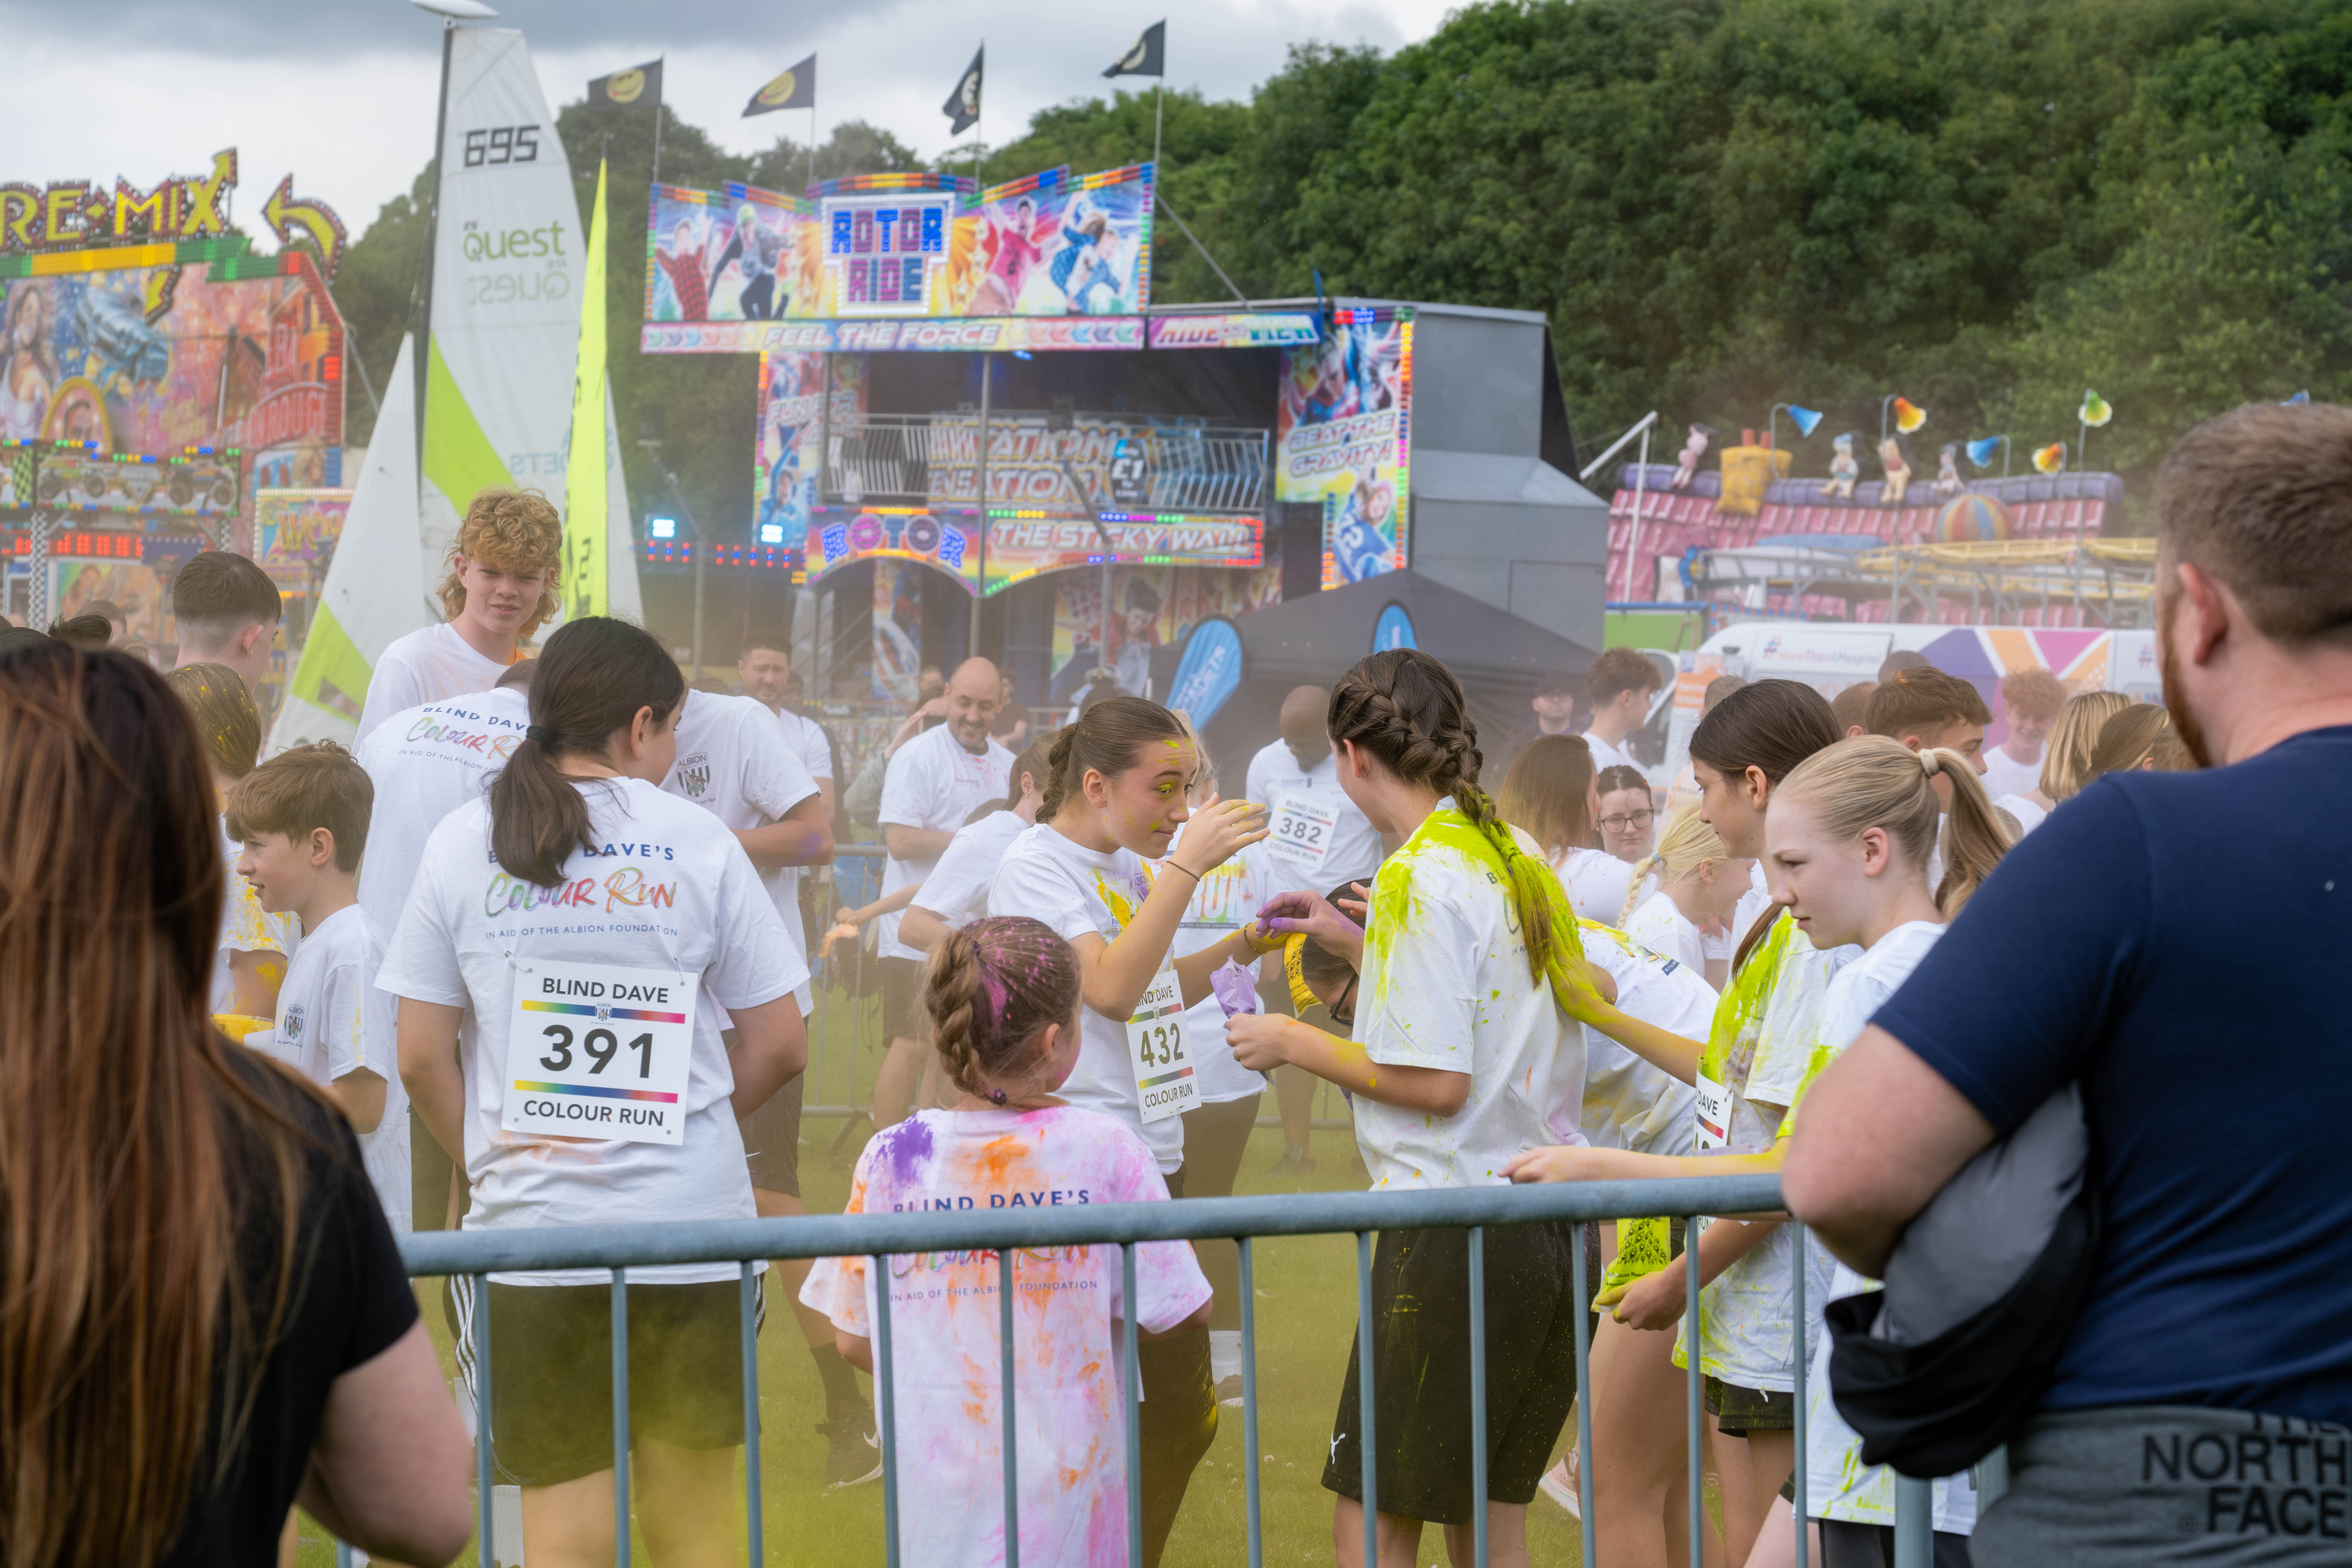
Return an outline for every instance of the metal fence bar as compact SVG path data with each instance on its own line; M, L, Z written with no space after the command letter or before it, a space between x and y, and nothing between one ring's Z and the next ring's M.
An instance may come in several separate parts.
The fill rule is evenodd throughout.
M1932 1568L1934 1555L1932 1480L1917 1479L1898 1473L1895 1477L1895 1533L1893 1568Z
M1015 1372L1013 1249L999 1249L1001 1394L1003 1436L1003 1527L1005 1568L1020 1568L1017 1442L1015 1425Z
M1377 1486L1375 1396L1375 1361L1372 1332L1373 1304L1370 1268L1372 1250L1370 1231L1360 1229L1356 1234L1358 1247L1358 1289L1360 1318L1358 1338L1360 1416L1359 1420L1360 1468L1364 1546L1362 1563L1369 1568L1380 1563L1377 1543Z
M1688 1347L1686 1371L1688 1510L1688 1555L1691 1562L1701 1561L1705 1522L1701 1426L1703 1398L1702 1345L1700 1311L1701 1284L1699 1257L1700 1216L1695 1213L1685 1219L1686 1331Z
M614 1460L614 1504L616 1536L615 1557L616 1568L627 1568L631 1561L630 1532L630 1429L629 1425L626 1268L616 1267L612 1271L611 1295L612 1339L613 1432Z
M1592 1293L1581 1234L1571 1250L1577 1389L1578 1434L1577 1440L1581 1568L1596 1568L1595 1510L1592 1495L1591 1414L1593 1389L1591 1369L1591 1329L1588 1314Z
M472 1302L476 1424L478 1552L478 1568L491 1568L495 1548L493 1517L494 1499L490 1322L488 1272L472 1275L473 1299Z
M761 1429L757 1355L756 1352L758 1282L754 1261L746 1259L741 1265L739 1307L745 1430L745 1493L749 1562L755 1566L765 1562L761 1468Z
M1127 1243L1121 1248L1122 1287L1122 1335L1125 1356L1124 1407L1126 1423L1129 1568L1141 1568L1144 1563L1139 1407L1141 1394L1138 1342L1137 1265L1133 1243Z
M1793 1242L1792 1289L1792 1338L1794 1346L1792 1511L1795 1532L1795 1568L1808 1568L1807 1471L1808 1468L1807 1363L1811 1345L1805 1303L1806 1263L1806 1235L1801 1222L1789 1221Z
M883 1467L882 1481L885 1519L886 1568L898 1568L901 1561L895 1434L895 1394L890 1300L890 1279L887 1256L877 1254L871 1259L876 1285L875 1391Z
M1476 1568L1487 1568L1487 1373L1486 1305L1484 1284L1485 1227L1474 1226L1468 1230L1469 1320L1471 1373L1474 1563Z
M1381 1230L1601 1219L1691 1210L1727 1214L1770 1212L1782 1206L1777 1176L1736 1175L1408 1191L1319 1193L1312 1205L1283 1194L1119 1205L878 1215L826 1215L660 1224L405 1233L397 1238L407 1271L420 1277L488 1271L524 1271L894 1254L1011 1247L1026 1248L1221 1237L1328 1235Z
M1246 1466L1245 1490L1248 1568L1263 1568L1262 1512L1256 1379L1254 1270L1252 1238L1245 1236L1235 1238L1238 1255L1244 1389L1244 1436Z

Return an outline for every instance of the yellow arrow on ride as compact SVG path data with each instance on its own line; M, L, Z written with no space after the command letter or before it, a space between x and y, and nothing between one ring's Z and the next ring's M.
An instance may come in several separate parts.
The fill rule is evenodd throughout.
M293 243L297 227L312 241L320 255L322 271L328 282L333 279L347 237L347 232L338 216L323 203L298 201L293 196L291 174L283 177L264 205L263 214L282 245Z

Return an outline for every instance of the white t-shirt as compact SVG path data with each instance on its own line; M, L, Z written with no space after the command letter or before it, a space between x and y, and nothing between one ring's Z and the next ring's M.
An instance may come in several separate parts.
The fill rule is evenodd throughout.
M1625 766L1642 772L1640 765L1628 752L1602 739L1595 731L1586 731L1581 736L1591 750L1596 775L1612 766Z
M1358 1142L1377 1191L1504 1184L1503 1167L1516 1155L1552 1142L1546 1114L1553 1083L1583 1081L1583 1032L1561 1016L1546 980L1531 979L1527 948L1499 870L1468 841L1476 829L1441 820L1454 806L1450 795L1381 868L1374 888L1353 1037L1376 1064L1440 1068L1469 1076L1469 1093L1462 1110L1447 1118L1356 1096L1353 1102Z
M1685 1155L1695 1152L1695 1090L1606 1036L1585 1028L1585 1069L1580 1100L1556 1089L1550 1113L1551 1131L1564 1142L1572 1131L1592 1144L1660 1154ZM1646 948L1629 934L1595 921L1579 925L1585 958L1610 974L1617 988L1619 1007L1631 1016L1691 1039L1705 1038L1717 998L1699 969Z
M1011 809L999 810L958 828L912 902L939 917L950 928L960 929L986 915L990 891L1007 847L1033 826Z
M961 827L973 810L986 800L1004 798L1013 754L992 738L982 753L969 752L953 736L951 725L940 724L911 739L890 758L885 773L878 818L885 830L893 825L950 834ZM885 896L912 883L924 882L935 867L937 855L911 860L889 858L880 892ZM902 913L895 911L877 920L877 956L922 960L925 954L898 940Z
M1709 1043L1708 1060L1717 1058L1716 1035L1723 1036L1722 1079L1734 1096L1726 1151L1735 1154L1762 1152L1775 1142L1783 1114L1801 1091L1820 1030L1829 984L1840 969L1862 954L1855 945L1819 951L1791 920L1782 919L1748 958L1754 985L1744 989L1736 976L1722 996ZM1702 1370L1726 1383L1751 1390L1790 1391L1795 1382L1791 1315L1793 1245L1785 1223L1708 1284L1702 1296ZM1689 1324L1685 1321L1676 1350L1677 1364L1685 1364Z
M1659 889L1643 900L1624 924L1624 933L1643 947L1662 956L1673 958L1705 978L1706 960L1715 955L1708 952L1708 938L1681 910L1667 893ZM1703 1036L1705 1022L1699 1026Z
M375 788L358 890L359 901L381 933L396 930L428 837L445 817L460 805L481 798L530 724L527 695L514 689L493 689L411 708L392 716L355 746L354 753Z
M2004 747L1989 747L1982 753L1986 766L1981 781L1990 798L1998 799L2006 795L2025 793L2038 787L2042 760L2038 757L2032 763L2020 763L2011 759Z
M1309 798L1317 807L1338 813L1331 848L1319 868L1308 868L1284 856L1276 858L1277 870L1288 879L1277 891L1304 890L1320 893L1353 881L1370 882L1382 859L1380 836L1339 784L1336 758L1327 753L1312 769L1301 770L1289 746L1279 739L1256 752L1247 767L1245 785L1247 799L1274 810L1284 796L1297 795Z
M823 729L814 721L787 710L777 710L772 715L785 742L815 784L832 782L835 765L831 747ZM770 875L771 885L778 896L780 913L789 907L788 927L805 935L799 911L799 890L803 877L812 868L785 867Z
M1996 797L1993 803L1997 807L2007 810L2015 816L2020 826L2021 837L2030 834L2046 819L2049 814L2034 801L2029 799L2021 793L2013 793Z
M1127 1541L1124 1363L1115 1321L1128 1316L1119 1247L1089 1245L1014 1252L1013 1377L1021 1558L1025 1563L1080 1564L1121 1561ZM1001 1300L999 1254L979 1248L891 1258L894 1426L904 1487L898 1521L904 1562L984 1565L1003 1563ZM1115 1121L1065 1105L1032 1110L922 1111L873 1137L858 1161L846 1214L1165 1202L1169 1194L1149 1150ZM1187 1243L1139 1244L1133 1317L1142 1331L1163 1331L1186 1320L1212 1294ZM870 1339L877 1303L870 1258L819 1259L800 1295L842 1331Z
M398 1071L394 1003L375 984L384 948L381 932L361 906L353 904L329 916L309 933L281 983L274 1031L248 1036L247 1045L262 1047L322 1088L361 1069L373 1072L386 1082L383 1118L373 1131L357 1134L364 1167L394 1232L413 1229L409 1100Z
M270 915L262 909L250 883L233 868L243 846L228 839L224 817L221 835L226 866L219 940L216 944L208 998L208 1012L229 1013L235 1005L235 983L230 963L232 952L276 952L290 959L298 953L300 940L299 922L292 914Z
M1017 837L1005 851L989 895L987 912L992 916L1020 915L1040 920L1067 942L1088 932L1114 942L1150 892L1153 882L1146 861L1124 847L1105 856L1081 847L1048 825L1040 824ZM1057 1092L1066 1101L1112 1115L1134 1130L1154 1154L1162 1173L1175 1172L1182 1163L1183 1125L1181 1116L1144 1124L1125 1021L1081 1005L1081 1053L1070 1077Z
M709 1000L735 1012L789 995L808 978L747 855L714 816L638 779L581 781L597 849L575 849L564 859L562 886L539 889L508 874L490 855L488 803L473 803L452 814L432 835L377 984L393 995L463 1008L459 1052L465 1082L466 1165L473 1194L467 1230L755 1217L755 1206L731 1097L735 1082ZM501 1130L506 1096L540 1042L509 1042L519 973L541 960L679 975L697 986L681 1144L541 1137ZM652 1284L734 1279L735 1265L719 1263L633 1268L631 1279ZM492 1276L499 1283L552 1285L604 1282L604 1270L548 1270Z
M730 831L750 830L773 822L820 792L763 705L749 698L721 696L688 689L677 727L677 760L661 785L665 791L705 808ZM801 966L805 972L807 950L797 895L797 867L759 871ZM804 983L794 994L804 1017L813 1010L813 990Z
M1203 875L1181 919L1172 955L1185 958L1218 942L1249 922L1276 892L1288 890L1277 858L1263 840L1245 847ZM1239 1065L1226 1038L1226 1014L1213 992L1186 1011L1184 1034L1195 1058L1202 1103L1219 1103L1257 1095L1266 1087L1264 1076ZM1171 857L1184 841L1184 828L1171 842ZM1245 964L1254 976L1256 965Z
M1553 863L1579 917L1610 925L1618 923L1633 882L1633 865L1596 848L1570 848Z
M1836 1261L1809 1237L1807 1247L1807 1343L1811 1347L1808 1371L1808 1512L1813 1517L1876 1524L1894 1523L1894 1473L1888 1468L1865 1468L1860 1461L1861 1440L1838 1415L1831 1394L1829 1341L1822 1322L1828 1300L1881 1287ZM1824 997L1822 1026L1805 1087L1852 1043L1948 928L1939 922L1916 921L1898 926L1834 976ZM1970 1479L1964 1474L1934 1482L1934 1530L1953 1533L1971 1533L1978 1504ZM1799 1109L1792 1106L1783 1128L1793 1127Z
M478 652L447 623L437 623L394 640L375 660L356 736L363 741L393 713L455 696L490 690L508 667Z

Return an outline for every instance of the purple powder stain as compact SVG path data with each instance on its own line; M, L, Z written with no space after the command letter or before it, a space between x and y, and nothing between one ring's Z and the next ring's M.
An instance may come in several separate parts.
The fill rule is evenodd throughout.
M881 1154L898 1181L911 1183L917 1180L919 1169L932 1158L933 1140L931 1130L927 1121L919 1118L910 1118L884 1131L877 1139L883 1146Z
M1212 990L1228 1018L1243 1014L1258 1012L1260 999L1249 972L1230 960L1211 976Z

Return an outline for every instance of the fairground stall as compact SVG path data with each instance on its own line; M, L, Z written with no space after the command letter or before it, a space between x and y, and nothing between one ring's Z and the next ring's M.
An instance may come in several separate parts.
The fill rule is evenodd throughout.
M681 625L700 573L758 576L740 616L790 620L813 699L911 699L925 668L947 668L974 649L1001 660L1033 709L1067 704L1096 679L1184 705L1203 720L1259 677L1244 628L1301 600L1357 588L1310 658L1282 660L1326 681L1372 647L1376 628L1510 680L1581 668L1600 644L1607 508L1573 480L1574 448L1542 315L1350 297L1160 308L1149 297L1154 169L1145 163L1083 175L1058 169L977 191L971 181L920 173L822 181L797 197L748 187L653 189L643 352L761 356L755 512L742 536L650 522L641 563L649 618ZM1415 580L1477 603L1480 616L1441 616L1446 643L1433 644L1405 610ZM723 657L733 637L713 626L709 645Z
M161 651L176 642L167 587L178 565L201 549L226 546L257 555L299 605L331 551L343 498L344 324L326 287L344 239L339 220L320 204L296 201L289 175L262 209L286 248L265 256L231 226L238 163L234 150L216 154L205 174L170 178L143 192L118 178L111 188L81 181L0 185L0 543L7 611L37 626L101 603L120 611L129 635Z

